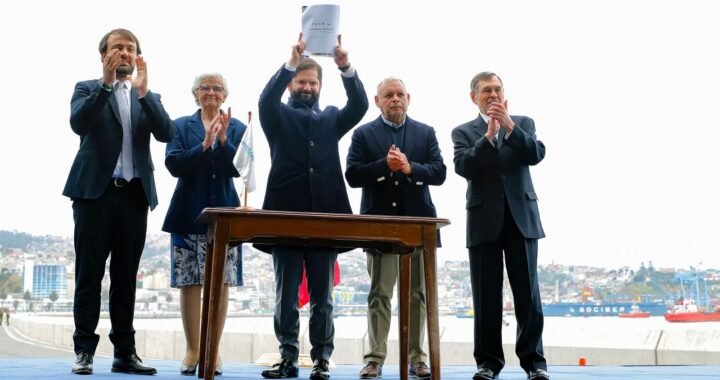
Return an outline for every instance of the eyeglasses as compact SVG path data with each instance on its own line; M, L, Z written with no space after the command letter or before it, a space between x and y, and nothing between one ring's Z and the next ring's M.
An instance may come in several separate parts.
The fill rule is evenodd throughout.
M488 95L492 94L493 91L498 94L502 94L504 90L503 91L503 87L498 86L496 87L486 87L482 89L479 91L475 91L475 93L479 93L484 95Z
M197 88L197 92L198 91L202 93L209 93L211 90L215 93L224 93L224 88L221 86L210 86L202 85Z

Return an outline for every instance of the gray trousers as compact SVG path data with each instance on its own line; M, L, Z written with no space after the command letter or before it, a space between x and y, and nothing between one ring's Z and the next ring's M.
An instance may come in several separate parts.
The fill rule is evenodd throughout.
M364 354L364 362L374 361L382 365L387 357L387 343L391 320L391 302L393 291L399 275L399 254L381 254L375 250L367 252L367 264L368 272L371 278L371 285L368 297L368 325L369 351ZM421 250L416 250L411 257L411 284L410 307L409 340L409 363L427 362L427 354L422 350L426 320L426 305L423 257Z
M334 276L334 266L337 256L337 249L305 247L273 247L272 252L275 273L276 293L276 304L274 318L274 331L279 343L279 350L282 358L297 363L299 354L299 323L298 290L302 280L303 264L305 265L310 304L309 336L312 347L310 354L312 360L322 359L329 360L334 349L334 331L332 293Z

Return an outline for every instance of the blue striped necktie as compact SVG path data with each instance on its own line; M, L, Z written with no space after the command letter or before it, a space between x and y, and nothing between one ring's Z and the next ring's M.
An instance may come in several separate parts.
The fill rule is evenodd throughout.
M123 135L121 155L121 170L122 176L126 181L131 181L134 176L133 163L132 138L131 118L130 113L129 92L127 87L123 82L118 82L116 95L123 131Z

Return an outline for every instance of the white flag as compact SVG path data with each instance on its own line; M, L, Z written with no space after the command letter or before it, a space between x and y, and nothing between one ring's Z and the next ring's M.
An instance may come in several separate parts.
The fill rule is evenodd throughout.
M256 186L255 181L255 168L253 144L252 131L252 121L250 121L242 138L238 150L235 165L239 172L242 180L245 185L245 191L249 193L255 190Z

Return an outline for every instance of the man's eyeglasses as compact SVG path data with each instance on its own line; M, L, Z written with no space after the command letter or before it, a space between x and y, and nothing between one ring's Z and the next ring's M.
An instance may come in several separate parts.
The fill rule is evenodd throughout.
M503 87L497 86L499 87L487 87L483 88L480 90L474 92L479 93L484 95L488 95L492 94L493 91L498 94L502 94L503 92Z
M224 88L221 86L208 86L202 85L197 88L197 90L201 93L208 93L212 90L215 93L224 93Z

